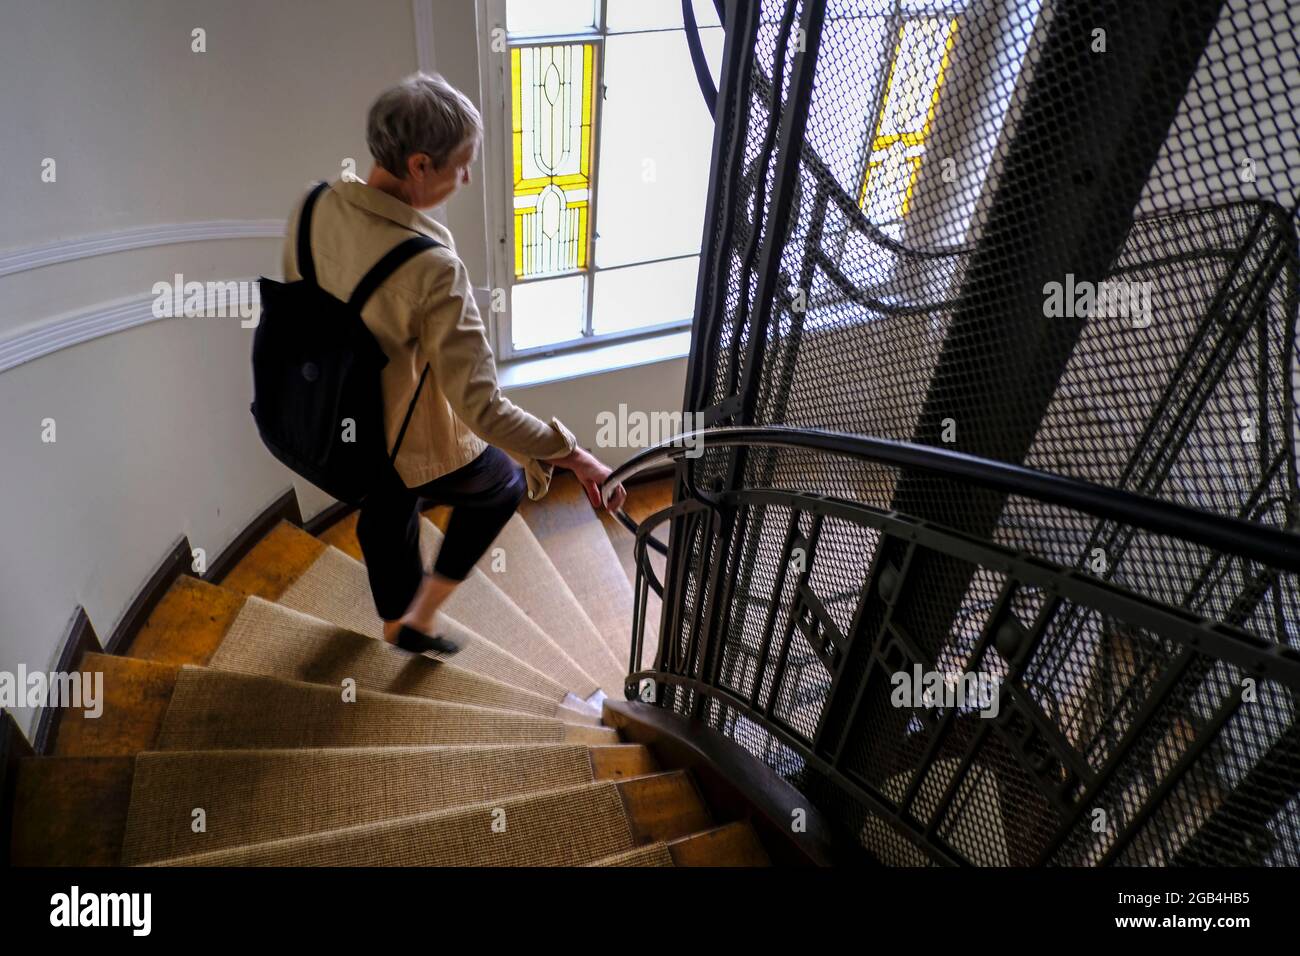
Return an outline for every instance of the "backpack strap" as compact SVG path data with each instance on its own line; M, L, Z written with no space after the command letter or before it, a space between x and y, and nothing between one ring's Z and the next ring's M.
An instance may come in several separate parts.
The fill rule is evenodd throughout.
M358 312L362 310L370 297L384 281L404 263L423 251L440 246L436 240L422 235L416 235L400 243L383 256L362 278L354 290L347 304Z
M359 313L375 290L394 272L407 261L425 250L443 245L432 238L422 235L416 235L400 243L383 256L362 278L349 299L348 305ZM390 463L394 465L430 369L427 362L407 410L390 457Z
M303 280L312 285L316 285L316 274L310 244L312 216L315 204L320 195L329 185L322 181L315 185L305 200L300 215L297 239L297 260L298 270Z
M415 409L417 402L431 367L427 362L406 413L395 442L390 458L390 465L394 465L399 451Z

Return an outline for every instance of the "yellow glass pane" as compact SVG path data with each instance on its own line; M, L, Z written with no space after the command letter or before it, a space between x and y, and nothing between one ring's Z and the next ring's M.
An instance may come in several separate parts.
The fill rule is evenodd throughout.
M900 27L859 197L859 207L874 212L873 219L902 219L908 212L958 27L958 19L916 18L905 22Z
M521 278L555 275L586 267L589 243L596 45L592 44L518 46L511 49L512 104L513 196L515 235L515 276Z

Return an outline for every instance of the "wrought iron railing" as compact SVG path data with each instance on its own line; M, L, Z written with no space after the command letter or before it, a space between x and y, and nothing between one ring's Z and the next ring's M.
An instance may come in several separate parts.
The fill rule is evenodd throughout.
M1300 620L1278 605L1276 615L1250 613L1246 625L1211 619L1126 587L1125 576L1057 563L1029 550L978 538L890 510L883 496L875 503L778 488L694 488L687 456L743 446L779 455L826 456L858 462L865 473L941 477L1051 507L1055 514L1119 526L1207 562L1236 562L1257 580L1300 572L1300 535L1110 488L937 448L800 429L733 427L706 430L642 452L613 474L609 486L667 460L677 461L686 490L677 503L646 519L637 529L636 626L627 682L627 695L708 722L764 758L844 827L844 838L893 863L1075 864L1255 861L1293 862L1300 846L1296 817ZM943 636L941 661L926 651L936 641L898 611L921 581L912 571L928 555L945 555L973 571L964 612ZM641 625L651 592L665 593L648 560L647 545L666 523L682 563L670 564L667 594L689 598L665 606L659 635L647 635ZM745 581L745 528L774 525L784 529ZM898 700L901 674L913 680L917 668L950 683L932 701ZM690 601L686 581L707 581L707 593ZM1267 586L1241 598L1257 604Z
M887 863L1060 864L1300 863L1300 602L1293 532L1300 520L1296 220L1300 150L1293 66L1300 56L1300 8L1280 0L967 0L933 3L725 0L726 45L716 94L714 151L684 408L709 427L676 449L649 450L618 471L615 481L667 455L677 461L675 504L636 527L638 580L628 690L716 728L786 778L839 827L844 841ZM867 199L891 131L885 108L899 70L931 85L904 214L876 223ZM942 85L916 63L914 39L946 35ZM945 29L904 36L916 18L942 18ZM1073 298L1081 288L1117 296L1104 308ZM669 527L661 580L653 531Z

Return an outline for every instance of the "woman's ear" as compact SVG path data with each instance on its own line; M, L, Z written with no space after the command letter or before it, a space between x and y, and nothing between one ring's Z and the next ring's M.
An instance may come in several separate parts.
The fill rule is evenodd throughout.
M418 182L422 182L433 170L433 165L429 155L422 153L411 154L407 161L408 167L408 174Z

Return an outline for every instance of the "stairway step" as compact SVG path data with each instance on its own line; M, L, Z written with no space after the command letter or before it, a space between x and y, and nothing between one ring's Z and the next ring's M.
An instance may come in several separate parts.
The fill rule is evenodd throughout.
M244 607L246 596L242 593L209 583L193 576L183 575L175 580L154 607L133 639L127 652L128 656L168 663L206 665Z
M353 510L336 521L325 529L316 533L316 537L326 544L343 552L355 560L364 564L364 557L356 534L356 530L359 514L358 510ZM429 512L425 511L425 516L429 516Z
M609 728L564 723L556 719L356 689L355 700L344 700L343 688L187 666L181 668L154 750L275 749L303 747L463 745L477 743L536 742L617 743L617 733Z
M625 663L614 658L594 624L522 517L515 514L475 567L485 575L576 662L588 673L597 677L603 686L621 687ZM357 515L353 513L337 522L320 535L321 539L359 560L363 560L355 532ZM449 509L437 508L425 512L424 518L433 528L422 528L422 543L427 563L431 564L440 546L445 522L433 519Z
M670 842L667 846L676 867L766 867L772 865L757 836L748 823L737 821L687 836Z
M364 566L292 525L282 522L248 553L225 580L222 585L270 601L371 638L382 639L382 625L373 608ZM462 647L455 657L455 666L560 701L570 689L474 631L443 614L443 633ZM279 559L296 562L295 573L263 573L261 567ZM310 572L311 580L305 584L300 580Z
M616 784L601 782L529 795L487 804L391 820L169 860L166 865L213 866L577 866L631 848L632 837Z
M592 674L607 693L613 693L622 688L627 662L617 658L523 518L516 513L505 526L493 546L478 563L478 568L503 590L510 599L546 632L588 673ZM495 548L500 548L504 565L496 561Z
M600 512L598 516L609 540L616 553L635 594L636 569L635 562L635 536L607 512ZM662 611L662 600L652 589L647 588L648 599L645 614L644 638L641 659L641 669L650 669L656 659ZM651 549L646 549L650 564L658 580L664 583L666 572L666 558ZM629 505L625 510L635 521L659 509L634 509L631 502L643 492L639 485L633 488L629 495ZM666 537L666 524L657 531L658 536ZM671 492L670 488L667 504L671 504Z
M620 867L624 868L643 867L671 867L675 866L669 846L662 842L656 842L628 850L585 864L588 867Z
M522 517L516 514L508 522L476 566L476 571L489 581L532 621L577 665L607 691L622 687L625 666L612 654L599 632ZM431 567L443 540L443 532L427 515L422 523L422 547L427 567ZM460 614L462 619L475 626L467 614Z
M579 866L633 849L638 841L634 807L624 791L644 781L632 780L620 783L598 782L438 812L168 860L169 865L210 866L285 865L403 866ZM685 776L679 771L657 777Z
M135 758L128 756L110 757L30 757L19 760L14 793L12 839L9 863L16 866L118 866L127 819Z
M481 633L498 639L501 645L574 691L578 696L587 697L598 689L621 688L624 672L599 641L599 634L591 635L596 645L588 647L573 639L577 621L564 625L565 642L557 640L524 611L497 583L497 575L486 573L476 566L443 604L442 613ZM426 571L432 568L444 536L431 521L422 518L420 523L422 559ZM581 608L575 603L575 612L581 615Z
M485 635L519 634L510 644L504 645L562 683L577 680L579 674L588 679L590 690L579 692L576 684L570 684L581 698L587 696L598 687L621 687L624 673L619 661L609 652L600 635L523 520L515 514L468 577L443 606L444 614ZM357 517L355 513L337 522L320 537L355 559L363 561L355 530ZM426 570L432 568L443 539L443 531L427 515L422 517L420 532L422 561ZM494 570L498 548L505 562L505 570Z
M556 477L547 496L540 502L522 501L519 512L603 638L625 673L630 654L630 638L632 622L632 587L606 534L580 485L568 474Z
M708 809L700 796L690 775L682 771L669 771L629 779L621 785L620 790L632 824L637 844L672 840L715 826Z
M526 745L499 747L366 748L254 751L209 751L141 754L138 758L122 853L123 864L132 865L461 807L605 780L588 747L571 745ZM193 833L192 812L200 806L205 812L206 832ZM601 749L637 751L636 744Z
M638 523L673 504L674 488L674 479L670 477L637 483L628 487L628 496L623 510L633 521ZM597 515L630 581L634 583L636 573L634 547L636 537L612 515L601 510ZM650 559L661 581L664 573L665 558L656 552L650 551ZM661 536L666 536L666 524L656 531Z
M199 610L204 593L221 607L221 615L199 616L201 640L177 627L165 628L174 641L151 640L145 649L155 659L213 667L217 669L337 686L345 677L356 680L357 687L379 691L558 718L575 723L599 724L599 718L529 691L463 669L455 663L409 654L373 637L366 637L255 596L245 597L188 577L175 581L140 633L153 637L153 619L171 620L180 608ZM215 616L227 630L219 634L207 619Z
M621 743L613 745L589 745L589 753L596 778L613 780L626 779L653 774L659 772L659 767L649 749L642 745L633 745Z
M278 679L104 654L86 654L80 669L85 675L102 674L103 689L102 713L97 717L88 716L84 711L69 709L59 715L53 755L67 757L127 756L156 748L183 669L193 670L204 676L202 682L212 682L224 675L235 681L246 677L252 690L258 680L276 685ZM543 739L598 744L618 742L617 732L592 724L590 714L574 714L576 722L558 719L569 716L569 708L558 707L554 718L470 705L467 709L472 716L515 717L552 727ZM430 733L455 733L455 727L417 729L415 739L384 740L382 730L362 720L360 732L371 735L364 742L377 746L400 744L413 745L447 743L442 739L428 739ZM341 701L341 683L333 686L295 681L282 681L287 689L316 688L331 700ZM358 698L405 701L418 705L435 705L438 701L378 692L358 690ZM268 714L277 713L277 703L274 699L263 702ZM256 715L245 715L246 720L256 721ZM298 732L285 727L280 733Z
M771 865L756 836L747 823L734 822L725 825L676 839L669 842L658 841L586 864L591 867L766 867Z
M179 669L178 665L94 653L84 656L79 668L85 682L92 675L102 675L103 700L101 714L97 717L88 716L84 710L66 709L58 713L53 754L64 757L93 757L128 756L153 747L170 700Z
M566 706L550 698L461 668L457 663L460 655L441 661L425 655L413 655L378 640L351 632L253 596L212 660L212 667L338 686L342 679L350 677L365 689L532 714L599 726L600 716Z
M635 584L636 571L635 556L635 537L613 515L603 512L597 515L611 545L630 584Z
M246 595L255 595L270 601L277 601L328 549L326 545L310 534L286 521L281 521L252 547L218 583L229 590ZM368 607L373 614L373 604Z

